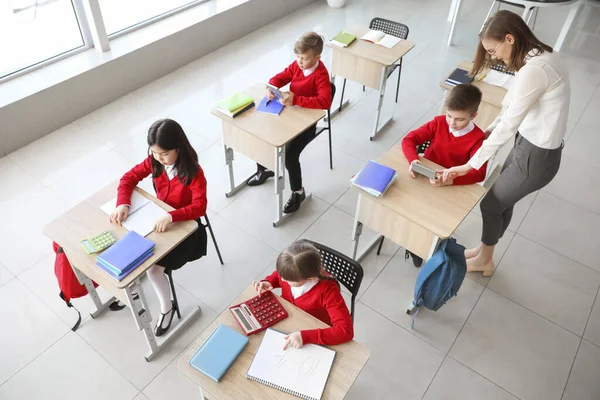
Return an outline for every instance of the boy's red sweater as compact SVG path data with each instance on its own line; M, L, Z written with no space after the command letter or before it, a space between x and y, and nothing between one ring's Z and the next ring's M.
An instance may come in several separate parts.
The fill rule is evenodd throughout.
M321 279L316 285L296 299L293 298L290 285L281 279L277 270L263 280L270 282L273 288L282 288L282 298L329 325L329 328L308 330L301 330L303 344L335 345L347 342L353 339L354 334L353 327L353 322L339 288L337 282L327 279Z
M456 137L451 133L445 116L437 116L432 120L419 128L408 133L402 141L402 149L406 158L409 163L418 159L417 146L423 144L428 140L432 141L430 145L425 151L423 157L438 164L445 168L449 168L466 164L469 160L481 146L486 137L484 133L476 124L472 131L460 137ZM473 169L465 175L454 179L453 185L467 185L483 181L485 179L487 163L478 170Z
M293 105L297 105L305 108L320 109L324 110L329 109L332 103L332 98L331 85L328 72L324 64L320 61L315 71L308 76L304 76L303 72L295 61L287 67L287 68L270 79L268 83L280 88L290 83L290 91L294 94Z
M172 218L172 222L188 220L193 220L205 215L207 207L206 186L207 185L202 168L198 164L198 174L187 186L182 183L176 175L171 181L165 171L159 176L153 179L156 191L156 197L160 200L168 204L176 210L169 212ZM137 184L152 173L152 156L150 156L141 163L135 166L122 177L118 186L117 205L126 204L130 204L131 195Z

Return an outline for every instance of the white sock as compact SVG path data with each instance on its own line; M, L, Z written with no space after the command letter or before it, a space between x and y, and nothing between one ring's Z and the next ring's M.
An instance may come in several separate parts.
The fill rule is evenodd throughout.
M304 192L304 188L299 189L301 190L295 191L294 192L294 193L301 194L305 193Z
M165 268L154 264L147 272L147 275L158 297L162 314L167 314L172 309L171 294L170 286L167 277L164 272ZM161 325L164 329L168 324L168 320L171 318L164 318Z

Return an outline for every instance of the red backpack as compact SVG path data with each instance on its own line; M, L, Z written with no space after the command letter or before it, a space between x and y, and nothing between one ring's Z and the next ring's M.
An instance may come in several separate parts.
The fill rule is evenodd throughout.
M78 314L78 319L74 326L71 328L74 332L81 323L81 313L71 304L71 299L82 297L88 294L88 292L85 286L80 284L62 248L57 243L53 242L53 248L56 254L54 270L57 278L60 291L59 295L65 302L68 307L76 310ZM109 306L110 310L115 311L120 310L126 306L119 305L117 301L115 301ZM95 282L93 282L95 288L99 285Z

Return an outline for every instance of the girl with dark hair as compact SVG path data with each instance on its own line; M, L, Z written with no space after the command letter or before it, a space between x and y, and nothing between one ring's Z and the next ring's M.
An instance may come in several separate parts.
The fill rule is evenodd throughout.
M155 232L165 232L172 223L188 220L197 220L198 229L147 271L147 275L155 290L159 299L161 308L155 331L155 336L162 336L169 330L175 310L171 297L170 286L164 270L177 270L188 262L198 259L206 254L207 238L204 226L200 222L200 217L205 215L207 207L206 182L203 172L198 163L198 157L182 128L175 120L163 119L153 123L148 132L147 141L149 147L148 156L143 162L135 166L121 178L118 188L117 207L110 217L110 222L120 224L127 219L132 192L139 182L151 174L157 198L175 208L157 220L154 227Z
M507 10L496 12L485 24L481 32L472 74L476 74L496 60L505 63L508 71L516 71L515 81L503 100L503 108L499 116L485 131L487 138L480 148L466 164L441 171L443 180L465 175L473 169L478 169L503 145L515 136L514 146L506 160L500 175L480 203L483 221L481 246L465 251L468 271L480 271L485 276L491 276L494 270L493 255L495 246L506 230L511 220L514 205L525 196L544 187L552 180L559 170L570 102L570 87L567 67L559 55L553 52L552 48L538 40L520 16Z
M351 341L354 335L352 319L340 291L339 283L322 269L322 263L320 254L314 246L305 240L298 240L292 244L278 256L276 263L276 271L260 282L253 281L253 286L257 291L259 295L275 288L281 288L283 298L303 310L329 325L329 328L321 329L305 330L291 333L285 337L285 349L289 346L298 348L306 344L314 343L324 345L335 345Z

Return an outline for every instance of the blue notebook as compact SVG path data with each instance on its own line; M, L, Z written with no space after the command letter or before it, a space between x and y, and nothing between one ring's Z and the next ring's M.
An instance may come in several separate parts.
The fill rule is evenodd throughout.
M154 249L151 249L139 258L132 264L125 269L125 270L120 272L115 270L112 266L106 264L101 260L97 258L97 265L111 275L111 276L120 281L124 278L135 269L154 254Z
M376 197L382 196L388 188L397 179L397 174L395 170L386 166L380 164L370 160L363 168L351 181L353 185L363 190Z
M445 83L446 83L451 86L455 86L459 84L470 83L473 81L473 77L469 77L469 71L464 70L462 69L456 68L452 73L446 80Z
M193 357L191 359L189 364L218 383L248 343L248 338L229 327L220 323L215 330Z
M265 96L258 105L256 110L261 112L273 114L278 115L280 114L284 107L284 105L280 103L278 99L272 100L267 104L267 99Z
M153 249L155 245L151 240L145 238L134 231L130 231L126 235L97 257L97 261L110 266L112 270L121 274L125 271L131 268L132 265L138 263L139 259L148 253L148 251Z

